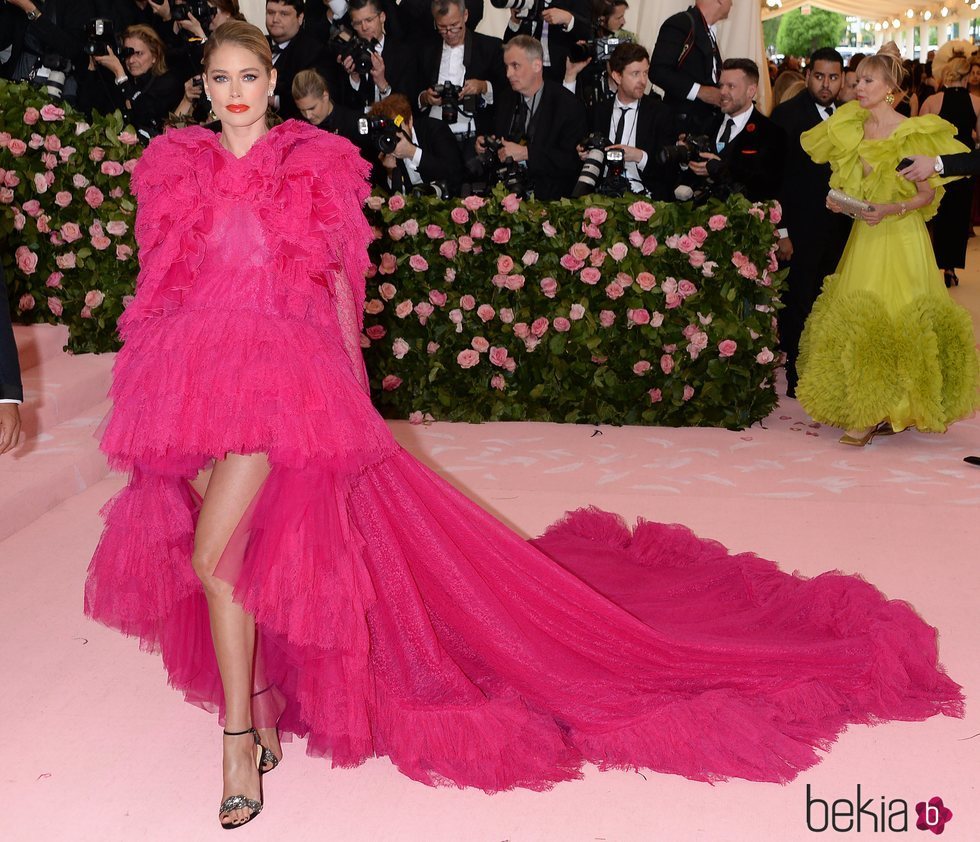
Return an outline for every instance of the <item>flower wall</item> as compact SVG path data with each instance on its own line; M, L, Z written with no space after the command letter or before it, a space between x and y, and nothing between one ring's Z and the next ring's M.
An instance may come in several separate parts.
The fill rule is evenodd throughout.
M773 379L777 361L774 315L781 281L772 255L779 207L753 204L738 196L702 207L599 197L552 203L527 202L501 194L444 202L433 198L371 197L366 213L376 229L362 341L376 404L386 416L414 420L542 420L591 423L746 426L766 416L776 403ZM0 234L14 313L20 321L68 324L73 352L118 349L115 324L133 292L137 270L129 176L142 149L117 113L88 121L28 86L0 83Z

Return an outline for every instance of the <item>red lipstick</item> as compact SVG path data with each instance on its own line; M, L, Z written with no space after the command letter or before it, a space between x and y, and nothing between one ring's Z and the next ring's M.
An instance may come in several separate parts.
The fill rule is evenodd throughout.
M231 104L225 107L227 108L225 109L233 113L243 113L249 110L249 106L245 104L237 103L239 104Z

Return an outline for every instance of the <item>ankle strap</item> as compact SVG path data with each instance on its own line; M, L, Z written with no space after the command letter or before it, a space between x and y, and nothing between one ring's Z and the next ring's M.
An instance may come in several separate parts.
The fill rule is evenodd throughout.
M273 689L274 685L270 684L265 688L259 691L257 691L251 694L251 697L254 698L261 695L266 693Z
M227 736L238 736L256 733L254 728L249 728L249 729L237 732L230 732L226 730L223 730L223 734Z

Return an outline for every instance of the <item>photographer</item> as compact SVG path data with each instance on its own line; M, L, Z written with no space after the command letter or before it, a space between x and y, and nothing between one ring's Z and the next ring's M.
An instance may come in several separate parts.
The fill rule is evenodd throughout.
M407 41L413 43L419 43L425 41L431 33L433 24L433 15L431 0L399 0L397 7L397 18L401 27L397 33ZM469 31L475 32L484 15L484 0L463 0L467 14L466 27ZM386 9L389 14L389 24L393 14L390 9ZM394 0L385 0L386 4L394 5Z
M436 31L440 37L429 36L420 53L420 81L427 87L418 95L418 104L424 115L447 122L461 147L492 125L494 90L507 86L501 55L501 43L499 39L472 32L466 26L468 15L463 0L436 0L431 5ZM443 102L446 82L458 89L447 103Z
M575 144L587 134L588 124L585 108L577 98L558 83L545 79L541 43L528 36L517 36L504 46L504 62L510 89L501 91L497 102L495 120L495 136L503 139L498 154L500 162L512 161L525 169L531 191L537 199L550 200L570 196L582 166ZM479 136L476 143L476 152L482 156L486 150L486 138Z
M724 61L720 79L720 115L708 130L708 137L713 140L718 153L703 152L698 160L690 160L690 170L700 177L707 177L715 184L743 194L752 201L774 200L779 196L785 150L785 135L782 129L755 109L753 101L757 91L759 72L756 63L750 59L738 58Z
M592 0L593 22L593 38L589 41L579 41L571 47L566 62L563 84L568 89L579 96L590 110L599 103L611 99L615 91L615 84L611 79L609 71L609 58L616 47L629 40L616 36L625 24L625 13L629 6L624 0Z
M85 66L87 59L83 51L85 25L95 15L91 0L6 0L0 7L0 77L15 81L28 81L40 87L46 87L53 98L63 96L71 102L77 98L77 71Z
M341 64L348 77L348 83L345 87L348 104L359 110L365 110L373 103L380 101L394 92L414 96L416 91L414 73L416 58L412 48L394 35L386 32L386 15L382 9L379 0L350 0L350 23L356 35L369 49L370 69L359 70L353 57L349 55L343 57Z
M609 72L616 85L617 92L614 98L598 104L591 111L591 128L594 133L613 140L613 144L606 149L622 149L625 163L623 175L628 183L629 192L651 194L655 199L666 200L671 198L672 185L669 168L656 162L657 152L673 140L671 115L659 98L647 92L649 85L649 54L645 48L637 44L629 43L617 46L609 60Z
M395 144L389 153L381 150L391 147L392 134L374 139L380 167L376 167L372 179L376 185L392 192L411 192L427 185L442 184L445 188L444 195L457 196L463 176L463 163L450 129L442 121L421 117L415 122L408 98L401 94L394 94L372 105L368 113L372 117L385 118L391 126L398 125L394 132Z
M123 112L124 120L130 123L139 131L151 136L160 132L168 115L181 100L182 87L178 78L168 70L164 54L164 45L158 34L148 26L138 25L126 29L122 36L123 47L119 52L124 58L122 62L111 45L107 47L105 54L92 55L82 90L85 95L84 107L107 113L118 109Z
M273 55L273 63L276 70L276 83L270 106L284 119L301 118L292 96L292 82L298 72L305 69L316 68L327 78L334 79L326 50L307 32L302 29L305 7L304 0L266 0L266 26Z
M531 36L541 43L545 78L561 83L564 78L567 59L574 43L591 38L592 30L591 0L537 0L532 8L525 14L519 10L525 0L491 0L497 8L511 8L511 17L503 38L505 44L518 35Z

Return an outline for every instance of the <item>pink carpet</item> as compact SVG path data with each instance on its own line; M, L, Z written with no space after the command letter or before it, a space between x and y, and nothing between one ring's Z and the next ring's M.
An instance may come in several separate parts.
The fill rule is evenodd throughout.
M386 760L370 761L356 770L335 770L302 754L302 745L288 744L285 761L267 781L265 813L239 835L253 839L448 841L709 840L809 840L807 796L823 801L868 799L860 832L875 832L870 814L881 815L881 799L907 802L909 831L915 833L916 803L939 795L954 814L942 838L965 841L980 838L980 807L975 794L980 725L977 631L980 469L961 462L964 455L980 454L980 418L960 423L942 437L908 432L857 451L836 444L839 431L812 424L795 401L785 400L770 418L748 431L589 427L542 424L391 426L404 446L522 534L535 535L565 511L591 502L627 516L681 522L737 551L750 549L810 576L831 567L862 575L891 597L909 600L940 633L940 653L951 676L965 687L968 717L851 728L817 766L786 786L733 782L712 786L664 775L588 771L584 781L561 784L549 793L514 792L497 794L423 787L401 776ZM168 688L158 658L140 653L135 643L90 622L80 612L84 570L101 530L98 509L123 481L105 473L90 435L101 415L110 358L61 356L62 336L42 328L17 331L25 359L31 438L0 462L0 676L0 721L6 722L0 790L0 840L194 840L218 837L220 731L211 717L187 705ZM980 315L980 276L967 271L955 297ZM813 801L808 817L817 828L826 819L820 801Z

